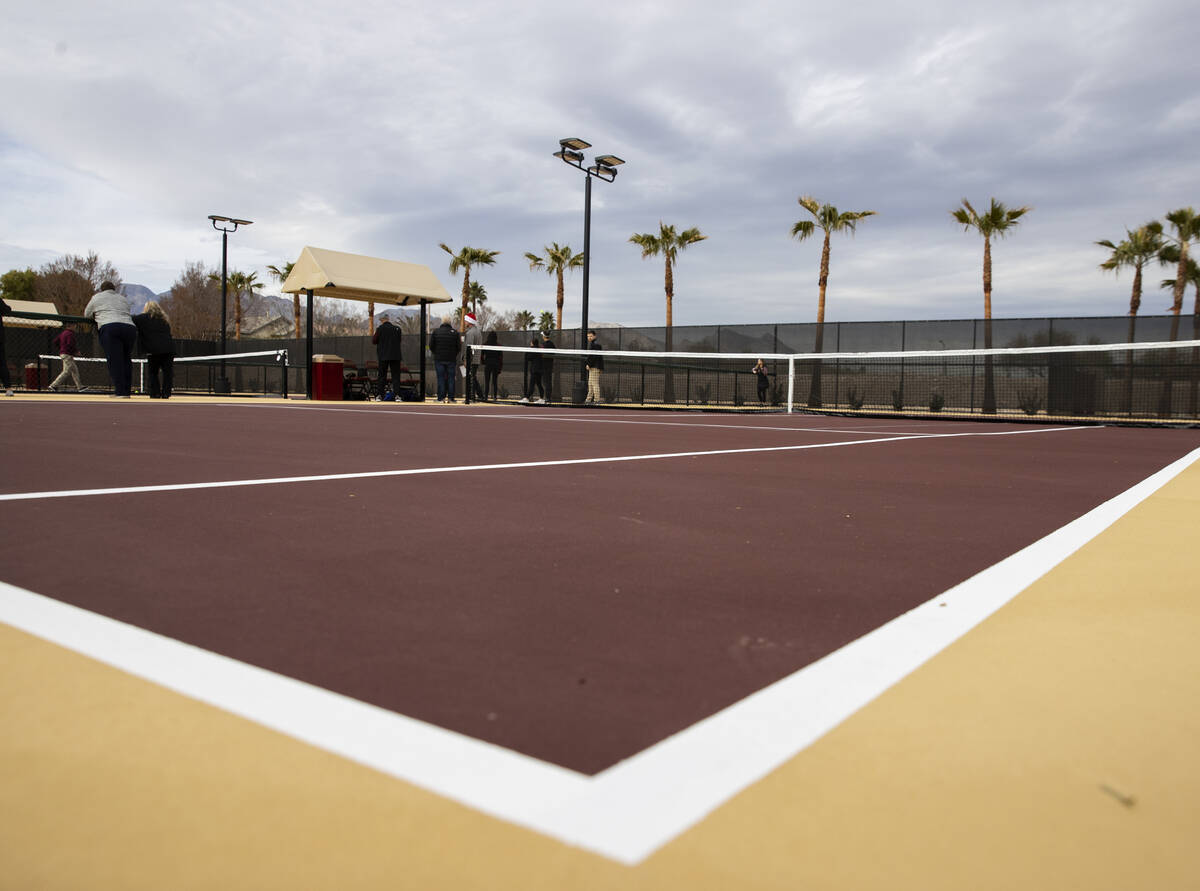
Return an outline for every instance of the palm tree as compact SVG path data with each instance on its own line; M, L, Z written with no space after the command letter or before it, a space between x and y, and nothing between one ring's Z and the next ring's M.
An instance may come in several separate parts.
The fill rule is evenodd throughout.
M951 211L952 217L968 231L974 230L984 237L983 276L985 329L985 349L992 349L991 305L992 285L991 240L993 236L1002 238L1018 225L1021 218L1033 208L1028 206L1011 209L993 197L987 210L982 214L978 213L966 198L962 199L962 207ZM996 410L992 356L988 354L985 358L985 377L982 412L994 415Z
M1175 317L1172 322L1170 341L1178 339L1179 318L1188 277L1189 245L1200 241L1200 217L1191 206L1172 211L1166 215L1166 220L1172 227L1173 231L1165 236L1164 252L1160 256L1164 263L1174 262L1177 266L1173 289L1173 304L1170 310Z
M234 317L234 340L240 340L241 334L242 310L242 295L253 294L254 291L263 287L264 283L257 280L257 272L246 273L234 270L227 274L227 288L233 293ZM208 276L213 281L220 282L221 278L219 274L213 273Z
M271 275L277 279L281 284L286 280L295 266L295 262L286 262L282 266L268 265L267 269ZM293 297L294 323L295 337L298 341L301 337L301 310L299 293L297 292Z
M1129 326L1127 342L1133 342L1136 334L1136 317L1141 301L1143 270L1146 265L1157 258L1162 247L1162 224L1157 221L1152 221L1135 230L1126 230L1127 238L1117 245L1107 239L1095 243L1112 251L1110 257L1099 265L1101 269L1119 274L1121 267L1133 267L1134 273L1129 314ZM1126 388L1126 409L1132 413L1134 375L1133 352L1127 353Z
M488 298L486 290L482 284L477 281L473 281L470 286L468 295L470 300L472 313L478 314L479 305L487 302Z
M665 350L671 352L673 345L673 301L674 293L673 268L679 251L707 238L695 227L677 232L674 226L669 226L660 221L660 232L656 235L652 233L634 233L628 241L641 246L643 259L662 254L665 261L664 287L666 300ZM668 363L664 375L664 402L674 402L672 374Z
M549 311L543 311L538 318L537 323L537 327L539 331L544 332L555 330L554 326L555 322L554 314Z
M515 313L513 317L513 323L517 330L525 331L533 327L536 320L534 314L526 309Z
M818 283L818 302L817 325L814 352L819 353L823 351L823 333L829 265L831 234L846 231L853 235L860 220L876 214L876 211L841 212L834 206L822 203L810 196L801 196L797 202L813 216L814 220L800 220L793 225L791 235L801 242L813 235L819 227L824 233ZM822 407L820 374L820 360L814 362L808 403L809 407Z
M461 312L465 315L469 299L470 271L473 266L488 265L494 265L496 256L501 252L469 247L463 247L457 254L444 243L438 245L452 257L449 267L449 272L454 276L461 268L464 272L461 304ZM465 331L465 317L461 323L461 330Z
M575 254L569 246L553 243L545 248L545 257L529 252L524 255L529 262L531 271L542 268L550 275L557 275L556 310L556 330L562 330L562 313L564 301L564 271L582 267L585 259L583 253Z
M1157 221L1152 221L1135 230L1126 230L1126 239L1117 244L1105 239L1095 243L1112 251L1110 257L1099 265L1101 269L1119 274L1121 268L1128 267L1134 270L1129 316L1130 323L1127 341L1133 342L1135 334L1136 315L1140 307L1142 288L1143 270L1146 265L1157 258L1163 247L1163 225Z
M1186 260L1186 279L1184 286L1192 284L1196 293L1193 316L1193 340L1200 340L1200 264L1190 257ZM1200 400L1200 348L1193 347L1190 366L1192 381L1189 396L1189 415L1195 418ZM1167 245L1162 248L1159 257L1165 263L1178 263L1179 248L1174 245ZM1178 291L1178 276L1174 279L1166 279L1161 282L1161 287ZM1165 412L1169 408L1169 394L1163 397L1162 407ZM1173 331L1178 325L1178 313L1173 322Z

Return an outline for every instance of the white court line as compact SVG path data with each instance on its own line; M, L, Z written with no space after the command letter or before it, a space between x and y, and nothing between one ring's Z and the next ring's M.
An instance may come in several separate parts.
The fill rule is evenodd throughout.
M715 424L678 421L658 421L636 420L614 417L585 417L552 413L560 406L548 406L543 409L527 413L503 412L478 412L414 409L395 411L384 409L319 406L265 405L259 406L243 403L218 403L223 406L235 406L244 408L374 414L378 416L398 418L414 416L418 417L461 418L500 420L530 420L580 423L666 426L702 429L725 429L872 435L896 435L897 429L909 426L902 422L840 427L771 426L750 424ZM961 427L966 421L924 419L926 424L937 423ZM604 410L608 415L623 413L645 415L642 410ZM906 434L914 437L940 435L931 433L910 432ZM1045 428L1055 430L1065 428Z
M691 457L810 450L934 438L1013 435L1048 432L1061 432L1099 428L1064 427L1014 431L903 435L877 439L826 443L630 455L472 465L463 465L301 476L187 483L0 494L0 501L19 501L64 498L274 485L326 481L393 477L465 472L612 463Z
M0 581L0 621L176 691L482 811L626 864L638 863L744 789L777 768L968 631L1195 462L1200 456L1199 448L1064 527L835 652L595 776L590 777L424 723L74 607Z

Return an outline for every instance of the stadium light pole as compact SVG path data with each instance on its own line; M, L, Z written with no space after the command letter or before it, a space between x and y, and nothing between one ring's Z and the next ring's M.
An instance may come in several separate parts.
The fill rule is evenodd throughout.
M252 221L217 215L209 215L213 228L222 233L222 270L221 277L222 289L221 312L221 346L220 353L223 357L226 353L227 279L227 241L229 233L237 231L239 226L251 225ZM226 374L224 358L221 363L221 373L214 389L218 394L227 395L232 391ZM231 225L217 225L219 223Z
M613 155L595 155L592 166L585 166L583 150L591 147L591 144L580 138L565 138L559 140L560 150L554 156L585 173L584 243L583 282L582 286L580 347L585 348L588 325L590 257L590 235L592 179L596 178L613 183L618 173L616 168L626 162ZM586 380L586 361L581 364L581 383ZM582 402L583 393L577 391L575 402Z

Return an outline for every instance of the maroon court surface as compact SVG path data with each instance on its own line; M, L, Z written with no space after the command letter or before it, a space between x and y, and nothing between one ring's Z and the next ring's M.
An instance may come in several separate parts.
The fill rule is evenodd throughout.
M596 773L829 653L1062 526L1200 446L1200 431L825 418L800 415L735 416L480 407L33 402L4 408L0 494L115 488L136 490L0 501L0 580L425 721L586 773ZM236 485L137 492L136 487L220 482ZM670 456L606 462L541 463L636 456ZM329 475L264 485L249 482Z

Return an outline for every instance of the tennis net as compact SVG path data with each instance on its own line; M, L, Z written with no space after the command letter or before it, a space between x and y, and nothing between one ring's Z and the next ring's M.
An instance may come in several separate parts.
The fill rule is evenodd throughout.
M486 396L502 402L584 402L589 378L582 365L588 356L601 356L605 365L599 376L599 404L606 406L780 412L806 411L956 415L1003 415L1013 417L1064 417L1200 421L1200 340L1170 342L965 350L802 354L755 354L569 350L506 346L473 347L470 362L481 389L470 394L472 400ZM481 388L491 382L485 355L499 355L502 367L486 395ZM753 371L760 358L766 374Z
M173 361L173 393L184 395L220 394L224 392L222 380L228 380L232 395L272 395L287 396L288 350L280 349L219 355L191 356L176 356ZM111 385L105 358L75 357L83 390L99 393L111 391ZM37 357L40 368L36 379L41 384L31 389L44 389L63 368L59 355L42 354ZM145 393L149 391L146 358L134 358L134 392ZM59 387L65 390L74 389L74 382L69 376Z

